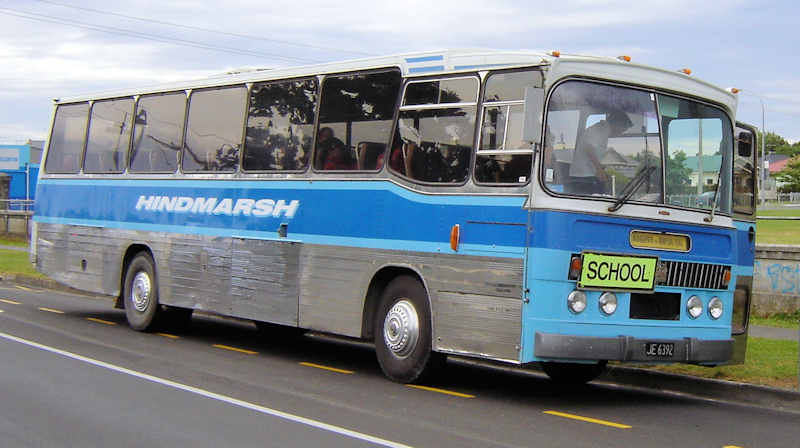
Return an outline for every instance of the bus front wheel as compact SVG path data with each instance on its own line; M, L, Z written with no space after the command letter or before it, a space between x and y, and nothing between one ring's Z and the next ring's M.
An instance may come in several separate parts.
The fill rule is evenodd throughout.
M128 323L131 328L138 331L149 331L153 329L160 307L158 300L158 291L155 273L155 267L152 257L146 253L139 253L133 259L128 266L126 273L124 287L124 306Z
M391 380L402 383L413 383L422 380L443 364L444 355L432 352L431 315L425 289L418 280L410 276L400 276L391 281L384 290L374 323L374 337L377 359L384 374Z
M580 363L552 362L543 362L541 366L550 379L557 383L574 385L586 383L595 379L605 371L607 361L603 360L596 363L590 363L586 364Z

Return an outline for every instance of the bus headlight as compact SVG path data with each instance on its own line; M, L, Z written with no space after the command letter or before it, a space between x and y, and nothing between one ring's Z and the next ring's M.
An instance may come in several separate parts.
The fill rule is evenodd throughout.
M694 295L688 299L687 304L687 311L691 318L695 319L699 317L702 313L703 309L703 304L701 299L698 296Z
M713 297L709 302L708 307L708 312L710 317L715 320L720 318L723 314L724 308L722 300L717 297Z
M617 298L615 294L611 292L604 292L599 299L599 306L601 311L606 315L612 315L616 311L618 303Z
M587 301L586 295L583 291L574 290L568 295L567 300L567 304L570 311L575 314L578 314L585 310Z

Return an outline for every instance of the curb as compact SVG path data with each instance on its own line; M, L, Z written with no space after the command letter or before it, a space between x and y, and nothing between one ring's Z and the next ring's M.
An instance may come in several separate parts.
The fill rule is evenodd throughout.
M790 390L730 381L696 377L632 367L609 366L606 372L595 381L601 383L634 387L670 393L684 394L693 397L729 403L761 407L800 414L800 392ZM1 274L0 280L35 287L67 292L92 297L103 297L68 287L53 280L20 274ZM517 366L502 365L492 362L488 364L472 359L466 358L461 361L467 364L488 365L497 368L523 373L538 373L538 369L534 369Z
M654 371L641 368L611 366L597 381L689 395L695 397L730 403L742 404L796 413L800 413L800 392L791 390L731 381L703 378L677 374Z

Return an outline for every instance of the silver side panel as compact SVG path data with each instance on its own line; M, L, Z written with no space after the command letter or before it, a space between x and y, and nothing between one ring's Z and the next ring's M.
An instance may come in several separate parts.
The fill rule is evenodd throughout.
M387 266L405 267L419 274L428 290L432 314L434 350L518 362L521 330L523 259L437 254L304 244L287 241L261 240L133 231L49 224L39 224L38 244L38 267L41 272L69 286L98 293L118 295L124 255L129 245L147 243L156 259L160 298L164 304L205 310L225 315L284 324L360 338L367 289L375 273Z

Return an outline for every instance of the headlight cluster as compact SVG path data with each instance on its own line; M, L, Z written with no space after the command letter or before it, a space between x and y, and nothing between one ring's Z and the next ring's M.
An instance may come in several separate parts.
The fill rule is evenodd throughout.
M575 314L579 314L585 310L587 306L587 295L582 291L574 290L567 296L567 306L570 311ZM598 302L599 308L604 315L612 315L617 310L618 302L616 295L611 292L604 292L600 297Z
M704 306L702 301L698 296L694 295L687 300L687 312L691 318L695 319L702 315ZM708 303L708 316L715 320L719 319L724 314L724 306L722 300L715 296L710 299Z

